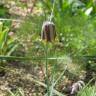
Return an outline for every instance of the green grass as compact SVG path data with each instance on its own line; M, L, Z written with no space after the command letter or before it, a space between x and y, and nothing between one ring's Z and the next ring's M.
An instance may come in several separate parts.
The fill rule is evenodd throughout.
M83 91L82 89L77 95L78 96L96 96L96 86L90 86L86 87Z

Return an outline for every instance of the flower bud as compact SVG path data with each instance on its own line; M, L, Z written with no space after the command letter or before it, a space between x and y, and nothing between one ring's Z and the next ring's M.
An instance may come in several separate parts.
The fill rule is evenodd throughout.
M42 40L47 40L45 41L51 42L55 40L56 35L55 24L53 22L49 21L45 21L42 26L41 37Z

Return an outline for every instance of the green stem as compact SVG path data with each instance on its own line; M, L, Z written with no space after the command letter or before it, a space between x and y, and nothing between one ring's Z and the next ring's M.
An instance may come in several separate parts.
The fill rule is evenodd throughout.
M46 71L46 78L47 90L48 96L50 96L49 85L48 72L48 58L47 60L48 56L48 51L47 53L48 49L47 47L48 47L47 43L46 41L45 52L46 58L45 56L46 60L46 67L45 65Z
M55 4L56 0L54 0L53 3L52 9L51 12L49 19L49 21L52 21L54 11L55 7Z

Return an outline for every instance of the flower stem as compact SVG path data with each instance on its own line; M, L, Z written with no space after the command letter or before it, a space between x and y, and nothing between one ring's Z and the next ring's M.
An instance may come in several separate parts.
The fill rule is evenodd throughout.
M55 7L55 4L56 0L54 0L53 3L52 9L51 12L49 19L49 21L52 21L54 11Z
M48 58L47 60L48 56L48 45L46 41L45 52L46 58L45 56L46 60L45 58L46 62L46 67L45 65L46 73L46 80L47 88L47 92L48 96L50 96L49 85L48 72Z

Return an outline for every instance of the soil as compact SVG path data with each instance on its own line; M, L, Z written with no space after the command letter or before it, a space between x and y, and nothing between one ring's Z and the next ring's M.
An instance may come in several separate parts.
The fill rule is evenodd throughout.
M4 67L4 70L0 72L0 96L10 96L7 94L11 92L15 93L18 89L22 89L23 90L22 93L24 92L24 96L43 96L45 92L44 93L45 89L45 88L37 83L33 82L33 78L37 79L39 80L43 80L42 73L41 75L42 79L40 78L39 78L40 76L40 72L35 72L38 74L35 74L30 71L27 70L31 70L32 66L30 67L29 65L29 68L17 66L13 66L9 64L8 65ZM39 76L38 78L38 76L35 75L39 75Z
M14 96L12 95L8 95L12 92L15 93L19 91L17 90L21 90L20 92L25 95L23 95L24 96L44 96L45 92L46 94L46 90L45 86L47 86L43 84L45 84L45 81L44 68L42 68L42 65L26 64L22 65L24 64L20 64L20 62L13 62L9 63L5 66L2 67L4 68L0 68L0 96ZM60 84L58 84L57 83L56 88L59 92L69 94L70 92L70 87L72 84L73 80L68 80L68 78L65 79L61 81L60 80ZM23 96L22 95L17 95L20 96ZM70 96L68 95L67 95L65 96ZM16 96L18 96L16 95L14 95Z

